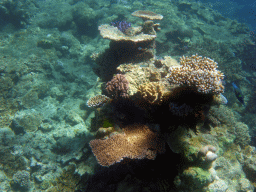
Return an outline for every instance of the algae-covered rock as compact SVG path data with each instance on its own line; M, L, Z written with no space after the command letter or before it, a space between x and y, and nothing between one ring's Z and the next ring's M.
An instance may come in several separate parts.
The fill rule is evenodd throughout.
M212 179L211 175L208 171L203 169L199 167L189 167L189 168L183 171L176 179L176 181L178 180L180 181L176 183L178 189L179 188L181 190L187 190L192 191L201 189L212 181Z
M251 140L249 132L249 127L245 124L241 122L237 122L235 125L235 127L236 137L235 142L241 146L242 147L249 145L249 144Z

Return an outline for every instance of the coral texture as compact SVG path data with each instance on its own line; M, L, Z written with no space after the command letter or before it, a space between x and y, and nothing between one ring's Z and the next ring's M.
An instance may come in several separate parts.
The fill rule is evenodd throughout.
M163 85L157 82L149 82L151 83L147 83L140 85L138 91L141 96L148 102L152 104L153 103L161 103L163 100L164 94L164 90Z
M123 133L116 134L105 140L99 139L92 140L90 143L90 146L99 163L103 166L109 166L121 161L126 157L132 159L141 159L145 158L150 159L154 159L158 152L164 152L164 142L159 138L158 134L151 131L146 125L142 125L136 124L138 125L131 125L123 128Z
M181 66L179 67L170 67L169 71L170 73L168 77L169 81L172 83L180 85L184 85L196 87L198 92L205 93L205 94L210 93L222 93L224 90L224 86L222 85L222 81L224 77L223 73L217 70L217 63L215 62L211 59L206 57L202 58L202 56L198 56L197 54L195 55L190 56L192 57L181 57L180 62Z
M129 83L125 77L125 75L120 74L116 74L112 79L111 81L107 82L106 87L106 89L112 96L116 98L121 97L128 97L127 90L128 92L129 87Z
M13 181L16 186L17 184L17 187L25 188L29 188L30 184L30 173L26 171L23 170L21 171L16 172L13 176Z
M110 100L110 98L104 95L97 95L91 98L87 101L87 106L90 107L99 107L106 103Z

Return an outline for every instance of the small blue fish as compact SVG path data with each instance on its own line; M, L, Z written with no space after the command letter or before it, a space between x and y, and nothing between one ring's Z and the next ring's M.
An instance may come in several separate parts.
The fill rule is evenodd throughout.
M234 89L235 94L238 100L244 105L245 105L244 100L244 96L243 96L241 91L239 87L233 82L232 81L232 85Z

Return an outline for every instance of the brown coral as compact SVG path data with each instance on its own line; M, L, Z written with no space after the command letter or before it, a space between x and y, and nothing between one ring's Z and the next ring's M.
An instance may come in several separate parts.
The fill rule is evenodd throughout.
M191 57L185 57L183 56L180 60L181 67L170 67L169 71L170 73L168 77L169 81L174 84L191 86L196 88L198 92L205 93L205 94L209 93L213 93L217 94L223 92L224 90L224 86L222 85L222 81L224 77L223 73L217 70L217 63L212 60L212 59L196 55L192 55Z
M111 81L107 82L106 87L106 89L112 96L116 98L121 97L128 97L127 90L128 92L129 87L129 83L125 77L125 75L120 74L116 74L112 79Z
M136 159L141 159L145 158L150 159L154 159L158 153L164 152L164 142L160 139L158 134L152 131L145 125L136 124L128 126L123 129L123 133L116 134L107 139L103 140L99 139L92 140L90 143L90 148L91 146L93 152L97 159L98 163L104 166L109 166L121 161L125 158Z
M152 104L153 103L158 103L158 104L162 102L163 101L164 93L164 88L162 84L158 82L149 82L151 83L147 83L140 85L138 91L141 96L148 102Z

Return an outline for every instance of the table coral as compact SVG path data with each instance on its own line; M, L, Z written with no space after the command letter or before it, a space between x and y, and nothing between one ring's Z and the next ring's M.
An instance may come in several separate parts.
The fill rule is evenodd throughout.
M180 62L181 66L179 67L170 67L169 71L170 73L168 77L168 78L171 84L172 83L180 85L185 85L189 86L196 87L198 92L205 93L205 94L212 93L222 93L224 90L224 86L222 85L222 81L224 77L223 73L217 70L217 63L212 60L212 59L205 57L200 56L196 55L192 55L191 57L184 57L186 56L181 57Z
M117 27L111 26L107 24L103 24L105 25L98 26L100 27L98 28L102 37L105 38L115 41L122 41L139 42L151 41L154 40L156 37L156 35L152 35L146 34L141 33L135 36L129 36L120 31Z
M150 159L155 159L157 153L160 153L164 151L164 142L160 139L158 134L150 130L148 126L144 125L131 125L123 128L123 133L116 134L105 140L99 139L92 140L90 143L90 146L99 163L103 166L109 166L121 161L125 158L136 159L141 159L145 158Z
M151 11L143 10L140 10L133 12L132 15L143 19L144 20L162 20L163 18L163 16L159 14L157 14Z

